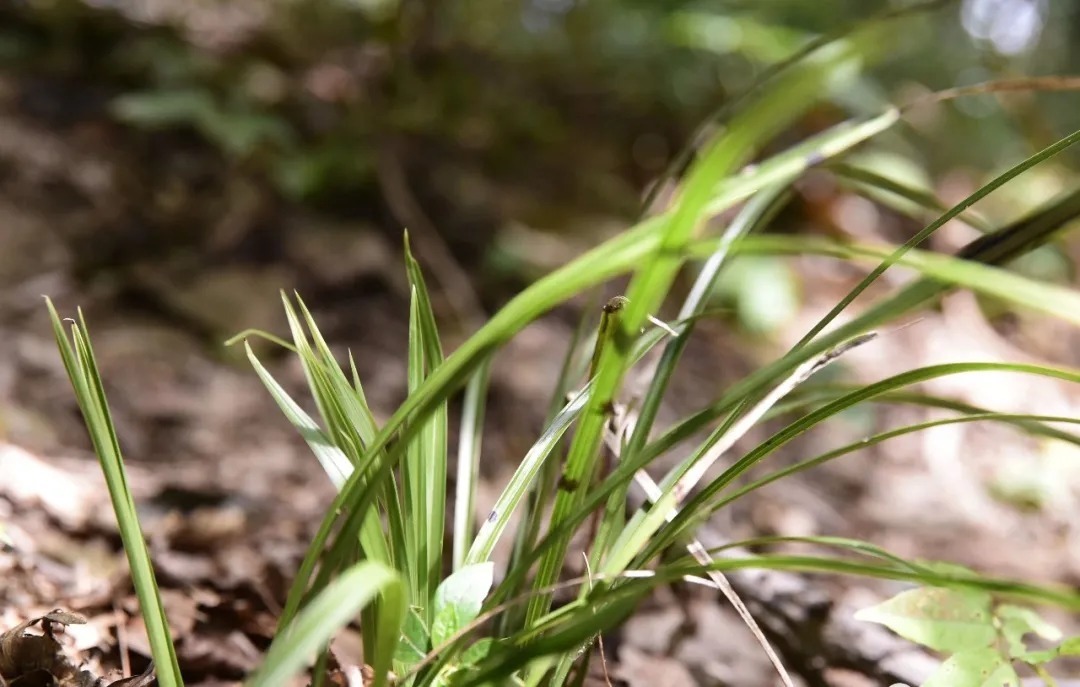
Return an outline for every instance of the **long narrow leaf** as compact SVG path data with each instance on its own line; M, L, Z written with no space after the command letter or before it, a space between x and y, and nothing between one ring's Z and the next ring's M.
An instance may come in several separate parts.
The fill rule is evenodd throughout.
M770 383L809 358L848 338L935 302L952 287L939 279L923 278L904 288L900 292L873 305L849 322L751 373L728 389L722 398L682 421L651 442L635 460L644 464L702 429L715 419L729 412L748 396L760 392ZM1070 222L1080 216L1080 189L1075 189L1028 216L973 242L960 251L957 257L990 265L1003 264L1041 245Z
M244 343L245 352L254 370L288 420L298 431L310 448L336 488L340 489L353 471L353 465L343 452L333 444L314 420L299 406L261 363L247 342Z
M940 254L912 249L897 260L897 264L917 270L923 275L943 283L967 288L978 293L995 297L1009 304L1053 316L1071 323L1080 325L1080 291L1065 286L1037 281L1004 268ZM892 254L894 247L882 247L838 241L820 237L752 236L741 242L734 250L739 253L781 255L823 255L856 262L877 261ZM704 255L706 251L716 245L716 241L705 241L688 249L694 255Z
M103 472L127 558L154 660L159 683L164 687L182 687L183 683L172 638L147 547L138 520L136 508L128 483L122 455L90 340L87 326L80 309L78 322L71 324L69 340L62 322L51 300L45 299L59 350Z
M247 683L248 687L277 687L288 684L310 662L312 655L363 609L378 597L381 611L375 655L365 657L372 665L375 675L373 687L384 687L389 684L388 675L406 611L406 599L400 578L394 570L376 562L366 561L355 565L319 593L303 611L275 638L262 665Z
M764 442L735 462L717 478L708 484L690 500L671 527L669 534L680 532L691 526L690 514L703 512L707 505L719 492L776 449L812 427L852 406L886 392L938 377L963 373L995 371L1031 374L1080 384L1080 372L1061 368L1017 363L957 363L931 366L903 373L855 390L850 394L835 400L797 420L772 435ZM656 551L668 537L661 536L650 542L650 551Z
M457 477L455 487L453 557L453 566L456 571L464 565L469 545L473 535L473 511L481 450L487 391L491 368L489 359L477 370L467 384L461 414L458 452Z
M1080 141L1080 129L1029 157L993 179L978 189L915 235L883 261L842 299L816 324L807 333L794 348L798 349L813 339L872 283L907 252L921 243L938 229L962 213L976 202L988 195L1022 173L1044 161L1049 159Z
M737 118L728 130L708 148L690 172L675 207L665 222L660 244L650 258L635 274L628 288L626 309L619 319L620 330L613 345L603 348L595 364L594 388L573 441L561 478L570 488L557 491L551 522L556 527L582 499L586 487L595 474L604 425L608 421L605 409L611 407L627 368L627 347L651 313L657 311L682 263L682 249L691 239L698 226L709 215L708 206L714 199L716 186L749 157L755 147L772 136L820 96L826 78L837 66L854 55L839 50L831 59L805 65L782 82L784 86L773 91ZM562 565L569 538L555 541L553 548L541 558L534 585L543 588L555 580ZM550 599L538 596L529 606L525 622L531 623L546 611Z
M712 504L710 510L717 511L751 492L796 473L804 471L835 459L876 445L896 437L940 426L978 422L996 422L1007 423L1021 428L1032 423L1051 423L1080 424L1080 418L1024 414L990 413L981 413L974 415L940 419L906 426L883 432L829 451L820 455L783 468L756 480L736 490ZM1080 437L1073 435L1074 443L1080 444Z
M534 318L571 296L632 268L659 246L659 232L664 226L664 218L653 218L612 239L535 283L512 300L429 376L422 388L411 394L382 428L368 451L382 451L410 417L426 415L448 396L491 351ZM824 157L838 154L889 127L897 120L896 110L890 110L876 119L853 125L841 125L819 135L809 142L784 153L738 176L742 195L729 190L715 197L709 204L709 212L722 211L759 185L782 182L798 175ZM310 550L311 557L302 568L297 584L306 587L315 566L315 559L331 537L338 514L346 504L357 500L363 486L355 474L336 499L316 534ZM334 546L347 546L344 529L334 537Z

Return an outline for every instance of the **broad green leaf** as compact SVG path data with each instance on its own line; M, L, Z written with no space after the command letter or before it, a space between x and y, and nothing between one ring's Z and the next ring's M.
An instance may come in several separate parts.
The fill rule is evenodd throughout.
M465 625L476 618L493 584L494 562L485 562L465 566L452 574L441 583L435 593L434 610L434 618L432 628L432 645L438 647L448 640Z
M1063 656L1080 656L1080 636L1069 638L1060 643L1057 647L1047 650L1030 652L1026 652L1022 655L1014 657L1029 664L1036 665L1049 662Z
M450 687L454 682L456 674L460 669L458 665L454 664L450 664L443 667L436 676L431 683L431 687Z
M394 656L394 672L400 675L406 672L422 660L430 647L429 639L430 633L425 624L422 614L422 610L410 605L402 629L402 637Z
M1019 677L1006 658L992 648L981 648L961 652L950 657L921 687L1020 687Z
M855 617L860 620L883 624L905 638L939 651L957 652L982 648L990 645L997 636L991 613L992 598L988 592L934 587L922 587L904 592L880 604L857 612Z
M479 640L472 644L469 648L462 652L459 658L460 665L465 666L472 665L485 658L491 652L494 642L492 638L488 637Z
M1000 623L1001 632L1007 643L1010 655L1015 658L1021 658L1028 652L1023 642L1024 635L1033 633L1042 638L1053 641L1060 640L1062 635L1059 629L1055 627L1029 608L1006 604L998 607L994 612Z
M1080 636L1068 638L1060 644L1057 650L1060 656L1080 656Z

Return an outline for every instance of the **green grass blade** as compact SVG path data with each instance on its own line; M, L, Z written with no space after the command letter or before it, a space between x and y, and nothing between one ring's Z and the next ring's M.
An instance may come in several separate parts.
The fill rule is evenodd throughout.
M647 545L653 551L657 533L669 520L669 514L679 506L690 490L704 475L707 469L726 452L782 398L847 351L872 339L874 335L868 334L848 341L805 363L731 423L727 423L714 433L687 459L670 472L663 482L662 493L649 509L638 511L613 545L611 555L599 569L608 576L622 573ZM688 509L679 512L678 518L684 518Z
M1003 265L1044 244L1065 226L1080 216L1080 188L1075 188L1060 195L1026 217L1001 230L975 240L963 248L956 256L960 258L993 265Z
M719 476L706 485L689 501L669 528L651 541L643 556L654 553L672 540L672 536L686 531L698 515L709 511L708 503L722 490L776 449L812 427L848 408L889 391L944 376L973 372L988 371L1014 372L1047 377L1080 384L1080 371L1020 363L956 363L925 367L896 375L886 379L860 388L813 411L777 432L734 463Z
M906 559L870 542L851 538L828 536L762 536L742 540L710 549L709 552L715 556L733 549L753 549L774 544L793 543L813 544L819 547L838 548L848 552L894 565L900 569L908 569L914 572L933 573L933 568Z
M373 443L378 433L377 423L365 395L351 352L348 357L350 376L339 366L306 305L298 294L294 294L301 315L325 374L319 375L324 381L320 390L312 389L313 393L321 393L327 406L334 408L335 436L353 463L368 472L375 472L374 466L388 459L385 451L364 453L364 449ZM377 516L372 515L363 523L360 535L361 546L369 559L400 566L405 550L405 523L402 515L396 481L390 478L383 487L379 499L379 512L385 519L387 536L383 536L383 529ZM292 308L286 305L287 317L291 312ZM365 617L365 623L371 623L373 619Z
M430 623L428 602L434 590L429 577L427 542L427 520L426 495L428 491L428 470L425 451L424 432L422 428L415 432L406 445L405 455L401 465L403 510L406 515L406 541L405 569L412 603L423 605L425 621ZM423 333L420 322L420 303L414 286L412 290L410 305L408 363L408 388L410 395L421 385L426 374L425 363Z
M358 439L360 446L366 446L372 443L378 431L377 423L365 396L350 352L349 357L352 376L351 381L337 364L333 354L318 328L309 310L298 294L294 294L308 332L323 364L326 367L333 385L334 393L343 409L349 427ZM287 307L287 313L291 308Z
M756 147L779 131L820 95L826 78L836 66L853 55L840 52L832 59L805 65L782 82L784 87L775 89L737 118L728 130L709 147L691 170L674 209L666 220L658 248L635 274L628 288L625 312L620 315L612 345L604 346L595 360L594 388L571 446L560 480L571 488L557 490L551 521L556 527L581 500L596 472L603 430L626 369L629 344L641 329L650 313L657 311L682 263L682 251L708 213L708 204L715 199L717 185L747 159ZM541 558L534 584L537 588L547 587L556 579L564 559L569 538L562 538ZM525 620L529 625L546 612L551 600L548 596L536 596L529 606Z
M389 684L388 675L405 615L407 603L400 577L394 570L376 562L365 561L355 565L319 593L292 622L276 636L262 665L247 683L248 687L275 687L288 684L310 663L311 657L362 610L378 598L380 607L380 621L374 656L364 656L375 670L374 687L385 687Z
M466 565L488 561L495 546L509 522L514 509L524 498L543 464L565 433L585 408L589 394L588 386L565 405L530 448L498 498L490 514L482 525L465 559Z
M554 494L562 459L545 459L538 477L532 481L528 497L525 501L519 526L513 541L513 547L507 569L514 570L532 549L546 524L546 509ZM592 313L599 309L598 299L595 308L583 308L563 359L544 423L545 428L554 421L580 379L586 378L589 361L588 352L595 343L589 330L592 323ZM499 628L501 634L505 634L519 619L517 609L501 617ZM514 595L520 592L520 588L504 588L505 593Z
M789 182L817 164L840 155L856 145L871 138L888 129L899 120L899 111L891 108L876 116L864 119L843 122L794 146L785 152L770 158L735 175L726 177L716 185L713 196L705 206L706 214L717 214L750 197L764 187Z
M295 427L312 451L335 487L340 489L354 469L349 459L326 435L315 421L299 406L261 363L248 343L244 342L245 352L255 372L290 423Z
M995 412L986 408L965 403L949 398L906 390L890 391L868 401L872 403L917 405L922 407L947 410L970 415L985 414ZM1037 423L1017 420L1006 422L1033 436L1059 440L1079 445L1080 438L1042 423ZM821 385L814 390L822 392L827 396L818 397L827 400L853 391L855 387L840 385Z
M693 155L696 142L704 139L709 129L716 124L725 121L751 101L751 97L814 53L860 31L871 30L897 19L941 8L954 0L930 0L898 8L888 8L874 16L857 21L817 36L807 42L789 56L765 68L755 79L750 87L732 99L725 98L724 103L708 116L690 139L688 143L672 161L660 177L661 182L674 178L679 171L685 168ZM644 205L647 209L652 207L662 183L657 183L646 197Z
M473 512L483 432L483 424L491 365L489 359L474 373L467 384L461 412L457 465L457 476L455 488L453 555L453 569L458 570L464 565L474 530Z
M334 443L350 460L354 466L358 463L362 447L355 428L346 421L340 397L332 391L331 368L339 370L332 359L327 363L312 348L307 335L294 308L286 295L282 292L281 297L289 327L297 354L308 385L327 430Z
M171 635L147 547L138 521L136 507L128 484L122 456L105 393L89 337L88 329L80 310L78 322L71 325L69 338L51 300L45 299L59 350L104 475L130 569L156 668L158 682L164 687L182 687L183 683Z
M900 292L873 305L849 322L776 360L759 368L732 386L720 399L676 425L648 445L637 460L644 464L701 430L716 418L728 413L747 397L760 392L770 383L809 358L848 338L909 313L920 307L931 305L951 288L949 284L936 279L924 278L904 288ZM994 233L976 240L961 250L957 257L991 265L1003 264L1041 245L1070 222L1080 216L1080 188L1049 203L1042 208Z
M429 375L421 388L409 396L382 428L368 451L375 453L384 450L391 439L403 431L408 418L425 416L446 399L492 351L529 322L571 296L601 283L638 265L660 245L660 232L666 225L666 219L662 217L647 220L590 251L538 281L514 298ZM755 168L744 171L738 178L748 195L756 185L780 182L798 175L821 158L837 154L892 125L896 120L896 110L890 110L877 118L849 126L841 125L815 138L813 148L798 146ZM330 552L350 546L350 528L335 529L338 513L348 511L348 505L360 501L365 486L355 473L335 499L311 545L311 557L303 567L296 584L306 589L315 568L315 560L328 544ZM726 209L741 196L729 191L713 197L708 206L710 213ZM396 453L392 451L387 459L392 467ZM388 479L391 473L386 469L383 479Z
M419 444L422 457L420 462L425 473L421 504L424 510L420 519L425 537L424 546L425 556L422 560L424 571L422 579L426 581L424 600L431 598L442 575L446 509L446 496L448 492L448 407L445 399L432 410L430 415L421 421L422 425L414 441ZM419 265L413 256L406 235L405 248L406 273L417 300L417 325L421 334L419 341L422 346L422 357L417 389L431 372L445 361L432 306L427 288Z
M894 264L909 250L917 246L946 223L960 215L968 208L978 201L1029 169L1054 156L1080 141L1080 129L1054 143L1019 163L978 189L918 233L888 257L831 309L803 338L795 347L801 347L814 338L883 273Z
M754 229L762 226L772 218L786 200L786 185L775 185L764 189L748 202L721 236L704 264L680 309L678 317L683 324L674 326L677 335L667 343L646 392L631 435L623 452L623 459L636 455L646 444L672 375L694 329L695 318L702 313L726 259L737 242ZM610 545L609 538L622 521L626 495L625 489L616 489L609 498L592 558L599 561Z
M415 288L418 301L419 324L424 334L424 354L427 367L433 369L442 363L444 358L433 309L421 268L412 253L407 233L405 239L405 258L407 277L411 286Z
M847 186L901 213L915 218L914 210L918 209L938 215L948 211L948 206L937 198L931 189L916 187L889 177L867 168L844 162L832 162L827 167L838 179L842 185ZM957 219L984 233L990 233L995 229L989 222L969 207L958 215Z
M672 524L662 530L664 537L657 537L638 557L638 561L648 560L660 550L671 544L677 536L683 536L697 521L698 516L690 514L702 512L703 503L770 451L817 423L855 404L879 398L884 401L906 400L904 396L895 398L895 390L923 381L945 375L981 371L1008 371L1033 374L1071 381L1080 379L1076 371L1039 366L996 363L964 363L935 366L901 374L867 387L857 387L841 401L819 408L771 438L768 448L759 447L733 467L738 473L724 472L722 484L719 479L709 484L689 501ZM635 472L644 466L644 460L650 456L642 454L633 460L620 463L610 476L590 492L573 517L582 518L603 502L616 486L632 479ZM1071 436L1038 424L1032 425L1026 420L1016 420L1014 424L1031 433L1069 440ZM552 532L533 549L530 559L534 560L551 545L551 538L560 534L557 530ZM955 406L944 400L947 406L955 410L985 413L985 409L969 407L962 404ZM505 598L501 586L495 597ZM511 581L516 571L509 571L507 581ZM934 406L938 405L937 400L930 398Z
M897 264L917 270L923 275L945 284L960 286L1022 308L1050 315L1075 324L1080 324L1080 291L1056 284L1040 282L1000 267L916 249L911 249L897 260ZM892 255L893 247L880 247L816 237L770 236L753 236L740 243L735 249L742 254L799 255L813 254L832 257L851 262L875 261ZM704 241L690 248L691 254L700 255L716 245L716 241Z
M530 449L525 458L519 465L488 519L482 526L468 558L469 562L483 562L489 558L513 511L525 497L541 466L566 431L585 406L592 387L590 382L571 399ZM524 580L525 575L540 552L531 548L524 553L520 563L508 568L506 578L493 595L493 600L505 599L515 594ZM648 331L636 342L631 358L636 362L640 360L668 334L658 327ZM583 512L579 509L571 522L564 522L560 534L567 534L575 526L584 521L590 511ZM550 535L544 540L550 542ZM609 489L604 495L611 494Z
M1041 585L970 574L942 574L925 565L915 570L905 566L861 563L824 557L781 555L762 555L746 558L724 558L716 560L714 569L725 571L748 569L786 570L796 572L812 572L884 579L934 586L948 586L983 590L1014 599L1038 603L1055 605L1071 611L1080 611L1080 592L1064 586ZM691 574L701 568L689 561L672 566L664 572L664 577Z
M295 309L283 293L282 298L295 348L313 396L329 431L329 436L290 398L257 359L245 342L249 359L258 374L289 420L301 433L336 486L340 489L357 466L366 471L369 467L361 464L364 445L364 433L370 431L369 422L373 423L369 409L334 360L302 301L298 301L309 323L308 329L317 343L319 353L312 348ZM391 553L380 524L375 518L364 523L360 544L368 558L387 563L391 562Z
M313 396L330 431L330 437L299 407L261 364L245 342L245 348L253 367L289 420L298 430L312 449L335 485L340 489L358 465L361 471L370 472L370 466L360 464L366 435L374 434L374 421L359 386L354 387L337 364L303 302L297 299L317 349L311 347L299 318L284 293L282 297L294 345ZM378 517L372 514L364 520L352 550L339 552L339 560L353 560L359 554L355 549L357 543L367 558L387 564L392 562L393 554ZM308 595L307 580L315 564L314 553L309 551L300 569L306 573L298 576L289 592L281 621L284 625L291 621ZM400 515L393 498L384 498L392 538L399 535ZM378 620L368 608L363 617L365 649L375 649L369 641ZM373 461L381 457L382 453L367 456Z
M546 656L574 650L597 633L621 620L655 587L700 574L706 570L694 560L686 558L641 573L605 589L603 594L584 598L553 613L533 628L519 633L502 644L463 685L478 685L537 661L540 666L551 665L552 660L539 660ZM861 546L851 542L850 548L861 555L870 555L882 560L865 562L818 556L768 555L717 559L707 569L725 573L748 569L784 570L798 572L823 573L875 578L925 585L967 588L988 591L1006 598L1051 604L1070 610L1080 609L1080 593L1066 587L1031 584L970 573L945 573L928 565L913 565L871 545ZM844 547L844 540L836 540L833 545ZM530 669L533 674L540 673L540 669Z
M810 459L804 460L769 474L733 491L728 495L711 504L710 510L717 511L749 493L793 474L807 470L845 455L862 450L900 436L940 426L976 422L997 422L1009 424L1021 429L1051 423L1080 424L1080 419L1061 416L1050 416L1027 414L987 413L934 420L910 425L883 432L829 451ZM1069 435L1070 443L1080 446L1080 436Z

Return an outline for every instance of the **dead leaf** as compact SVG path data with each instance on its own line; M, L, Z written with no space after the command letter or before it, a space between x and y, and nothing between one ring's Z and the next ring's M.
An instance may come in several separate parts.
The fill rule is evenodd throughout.
M81 615L59 609L26 621L0 635L0 682L8 687L146 687L155 679L153 663L140 675L121 679L107 685L88 671L77 668L64 653L55 636L69 625L83 625L88 621ZM26 633L30 628L40 622L43 634L39 635Z
M0 443L0 492L16 503L31 506L40 505L69 531L80 531L93 521L96 513L108 506L100 476L82 475L76 476L44 462L32 454L13 445Z
M121 679L110 683L109 687L147 687L155 680L155 667L152 660L145 670L139 675Z
M64 626L71 624L82 624L86 622L82 616L57 609L47 614L26 621L0 636L0 675L8 687L50 687L54 685L61 687L97 687L97 679L90 673L78 669L68 660L54 634L61 631ZM26 630L40 622L43 635L28 634Z

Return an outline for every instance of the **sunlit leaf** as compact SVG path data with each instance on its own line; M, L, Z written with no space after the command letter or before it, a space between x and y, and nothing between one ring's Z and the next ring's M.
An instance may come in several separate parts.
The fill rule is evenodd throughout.
M1019 677L1006 658L992 648L970 649L957 653L949 658L925 683L921 687L1019 687Z
M1028 652L1023 642L1023 637L1027 634L1032 633L1044 639L1054 641L1061 640L1062 632L1029 608L1006 604L1000 606L994 611L1000 623L1001 632L1007 643L1010 655L1019 658Z
M432 644L436 647L444 643L469 622L476 618L493 584L494 566L492 561L464 566L452 574L441 583L435 593L433 622L432 627Z
M883 624L901 636L939 651L957 652L990 646L996 636L991 610L992 600L990 594L973 590L923 587L904 592L878 605L858 611L854 617L861 620Z
M430 647L430 634L420 610L411 605L406 614L402 629L402 637L394 656L394 671L400 675L410 669L422 660Z
M379 637L375 639L376 655L368 659L375 670L374 687L385 687L406 611L404 588L397 573L383 564L364 560L350 568L318 594L296 617L292 623L279 632L267 653L264 663L248 682L248 687L276 687L286 684L303 670L317 650L328 642L335 633L348 623L366 606L379 597L381 607Z

